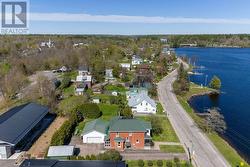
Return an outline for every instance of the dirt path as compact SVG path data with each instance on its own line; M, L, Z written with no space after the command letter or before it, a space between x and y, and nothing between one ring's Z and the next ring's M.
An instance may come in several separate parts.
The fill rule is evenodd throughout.
M44 157L48 147L49 147L50 142L52 137L56 130L60 128L63 123L67 120L65 117L57 117L52 123L46 130L38 139L28 151L27 153L31 155L31 157L41 158Z

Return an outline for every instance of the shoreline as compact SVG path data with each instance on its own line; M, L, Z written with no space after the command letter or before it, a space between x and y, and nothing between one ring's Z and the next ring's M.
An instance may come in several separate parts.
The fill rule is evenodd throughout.
M245 165L249 165L249 163L244 155L243 156L241 152L240 154L240 150L236 148L235 147L227 138L226 136L216 133L214 134L216 135L220 138L227 144L228 144L229 148L230 146L232 150L233 149L236 153L237 154L248 164ZM214 93L213 89L208 91L194 94L189 97L188 98L186 102L187 102L190 107L193 111L194 114L199 117L197 114L197 113L201 113L199 112L193 108L191 104L190 103L190 102L193 98L205 96L208 96ZM214 143L209 136L209 134L205 132L204 132L208 137L213 144L215 145ZM216 145L215 147L221 152L219 148ZM221 154L224 156L224 155L222 152ZM220 95L220 92L217 94ZM192 119L194 120L193 117ZM204 86L203 88L205 88Z

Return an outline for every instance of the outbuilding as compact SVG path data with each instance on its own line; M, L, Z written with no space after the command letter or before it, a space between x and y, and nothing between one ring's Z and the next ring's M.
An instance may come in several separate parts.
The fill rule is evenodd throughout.
M49 110L47 107L34 103L26 103L28 104L21 105L13 108L1 115L0 116L0 159L6 159L10 157L15 151L16 150L22 150L22 148L26 147L26 143L31 143L35 136L32 135L36 134L37 136L37 129L40 130L45 128L44 124L49 122L44 120L44 117L48 114Z
M86 124L82 134L81 136L82 136L83 143L104 143L105 136L107 135L108 126L108 122L106 122L100 119L98 119L91 121Z
M51 159L69 159L69 157L74 155L74 151L75 147L73 146L61 145L63 146L50 146L48 152L47 157Z

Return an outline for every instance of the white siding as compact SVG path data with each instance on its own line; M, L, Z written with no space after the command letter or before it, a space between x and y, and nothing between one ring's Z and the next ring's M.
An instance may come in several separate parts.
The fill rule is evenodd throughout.
M82 136L83 138L83 143L104 143L104 139L106 135L106 134L101 133L96 131L92 131L92 132L86 134Z
M148 113L155 114L156 112L156 108L151 105L151 104L144 100L145 101L143 101L139 104L133 107L132 110L133 112L142 113Z
M0 146L0 159L6 159L11 156L11 146Z

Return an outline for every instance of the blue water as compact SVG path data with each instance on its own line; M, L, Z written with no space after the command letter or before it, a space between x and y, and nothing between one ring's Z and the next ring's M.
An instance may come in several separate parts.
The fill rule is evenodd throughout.
M195 57L195 66L203 66L205 67L195 70L198 72L203 73L203 75L190 76L190 80L198 84L202 84L204 85L208 83L215 74L221 79L222 83L222 87L221 89L223 93L217 97L213 98L206 96L200 96L193 98L190 102L191 106L198 112L204 112L207 108L216 107L220 107L220 112L224 115L227 125L227 129L224 138L250 163L250 49L248 48L180 48L175 50L178 56L183 55L190 57Z

